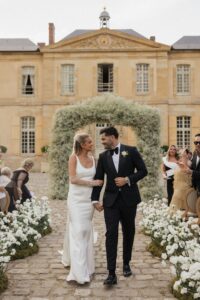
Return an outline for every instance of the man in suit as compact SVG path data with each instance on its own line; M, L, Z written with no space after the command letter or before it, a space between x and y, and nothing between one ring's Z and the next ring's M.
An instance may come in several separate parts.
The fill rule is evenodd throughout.
M135 231L135 221L137 205L141 200L137 184L138 181L147 175L147 169L136 147L133 147L121 144L118 139L119 134L116 128L112 127L107 127L100 130L101 141L106 151L100 154L97 166L95 178L103 180L106 173L107 179L103 200L103 207L99 202L101 187L94 187L92 193L92 197L91 197L93 204L98 211L104 210L104 215L106 226L106 247L108 276L103 283L106 285L112 285L117 283L117 278L115 273L117 253L118 235L118 229L119 223L121 221L123 237L123 273L125 277L132 275L132 272L129 264L131 259L132 249Z
M192 174L192 183L193 187L197 190L199 197L200 195L200 133L199 133L195 135L194 141L195 149L192 159L192 163L190 169L186 172Z

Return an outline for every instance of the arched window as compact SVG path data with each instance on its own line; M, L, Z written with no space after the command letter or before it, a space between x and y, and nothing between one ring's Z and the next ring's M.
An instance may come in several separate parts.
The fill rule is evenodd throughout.
M31 153L35 153L35 118L33 117L22 117L21 120L21 152L24 153L30 154Z
M177 119L177 147L180 148L186 148L190 149L191 143L191 117L189 116L178 116Z

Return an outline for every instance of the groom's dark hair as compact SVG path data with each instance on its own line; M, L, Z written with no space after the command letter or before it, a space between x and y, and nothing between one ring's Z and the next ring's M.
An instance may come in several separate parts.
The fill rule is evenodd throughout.
M103 134L105 134L105 136L113 136L111 135L115 136L116 140L117 138L118 140L119 134L116 128L114 127L105 127L107 128L102 128L100 131L100 135Z

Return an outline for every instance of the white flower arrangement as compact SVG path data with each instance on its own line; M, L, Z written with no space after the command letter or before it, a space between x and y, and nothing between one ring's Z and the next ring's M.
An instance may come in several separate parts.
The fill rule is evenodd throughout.
M31 201L27 200L23 205L18 202L17 207L18 209L12 212L5 215L4 213L0 212L0 282L1 280L1 276L3 276L7 265L10 260L17 255L18 251L24 247L28 247L33 248L37 241L41 238L42 234L45 229L49 228L51 222L50 217L50 211L47 197L43 197L41 200L37 200L36 198Z
M194 224L194 218L189 218L188 222L182 220L182 212L178 211L175 215L170 215L168 206L164 203L164 199L155 198L147 203L140 204L140 208L143 213L143 219L140 224L146 233L151 236L152 240L162 247L162 263L164 266L168 259L171 264L171 272L175 277L175 281L173 287L174 292L180 299L182 294L188 299L200 299L200 227Z
M157 193L161 194L161 188L159 187L160 165L161 161L160 152L160 114L158 110L145 105L141 105L130 99L130 100L114 95L105 94L89 99L83 99L81 102L74 105L68 105L56 112L52 133L52 142L50 146L49 160L50 166L50 176L51 182L50 191L52 199L67 199L68 183L68 176L67 163L72 150L73 138L77 130L88 125L96 122L99 120L105 120L109 123L116 125L128 126L134 131L137 137L137 146L144 160L150 175L146 176L140 183L140 189L143 199L148 200Z

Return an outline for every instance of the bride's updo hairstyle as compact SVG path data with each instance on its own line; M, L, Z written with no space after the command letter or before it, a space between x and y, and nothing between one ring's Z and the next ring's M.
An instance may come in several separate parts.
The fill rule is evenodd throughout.
M80 154L81 150L82 150L82 146L81 145L85 143L86 139L90 137L89 136L87 133L78 133L80 134L76 134L74 138L73 151L73 153L77 154L76 155Z

